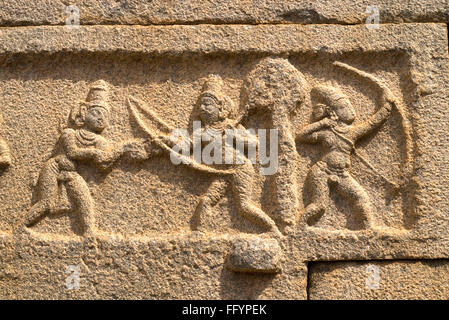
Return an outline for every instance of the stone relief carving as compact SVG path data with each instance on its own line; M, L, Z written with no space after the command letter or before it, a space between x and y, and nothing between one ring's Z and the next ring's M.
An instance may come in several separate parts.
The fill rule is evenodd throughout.
M278 130L279 138L278 145L279 149L278 170L273 176L272 184L274 184L276 209L274 213L283 226L294 224L298 203L298 187L296 169L298 157L291 122L291 115L303 106L308 85L301 72L296 68L286 58L275 58L267 57L257 63L248 76L244 88L244 98L251 111L260 110L269 114L271 119L269 124L270 128Z
M254 186L254 177L256 173L251 162L237 151L233 145L233 140L229 144L226 138L225 130L232 130L237 134L246 132L245 128L240 124L241 119L246 116L248 109L244 109L241 114L235 117L236 109L232 100L222 92L222 79L216 75L210 75L204 84L198 100L198 106L200 119L202 126L200 134L215 133L209 134L208 145L212 139L222 140L233 149L233 157L237 160L226 164L226 152L222 153L222 162L214 168L196 162L194 158L184 158L189 166L194 169L208 172L217 176L211 184L205 194L201 196L194 214L193 230L204 230L203 220L205 216L209 215L213 207L224 195L229 186L235 199L238 213L253 223L262 227L278 238L282 235L272 218L267 215L263 210L251 200ZM147 127L138 114L137 107L159 122L163 128L173 131L174 129L165 124L156 116L135 99L131 99L129 104L131 112L139 124L159 146L166 150L171 150L173 144L168 135L156 135L153 130ZM257 136L243 135L235 136L237 140L243 141L247 144L252 142L257 144ZM193 146L194 141L190 139L188 143Z
M32 227L47 215L60 213L75 210L84 227L84 233L86 237L92 236L96 233L95 220L95 205L86 182L77 171L78 162L91 163L101 170L105 170L111 167L123 154L128 154L132 157L137 158L146 152L141 146L141 141L128 141L114 145L100 134L108 127L108 121L110 109L108 102L108 87L105 81L99 80L90 87L87 99L74 106L69 115L67 127L63 129L51 156L42 167L37 184L38 200L28 212L21 227Z
M9 147L7 143L4 139L0 137L0 169L3 170L10 166L11 164L11 156ZM0 127L3 123L3 118L1 114L0 115Z
M383 105L369 121L357 126L351 126L356 117L355 112L348 98L339 89L327 86L319 86L312 89L312 93L318 96L324 103L314 105L314 122L298 132L298 139L303 142L312 143L320 143L325 149L323 157L310 170L312 190L312 202L305 208L304 219L309 221L318 215L323 214L329 200L329 186L333 184L341 195L352 201L362 217L366 228L376 228L372 216L372 206L368 195L356 180L350 175L351 155L354 149L354 144L356 140L374 130L385 121L390 112L393 101L389 96L383 98L387 101Z
M83 26L73 34L64 27L26 26L1 30L0 94L5 121L0 136L9 145L12 162L7 171L0 170L0 296L7 299L48 297L58 299L94 298L191 299L307 299L361 295L372 298L401 291L404 279L417 291L423 285L412 279L418 268L404 270L404 262L436 268L426 259L434 259L440 274L447 274L448 207L446 157L449 144L446 133L449 122L445 116L448 61L446 24L382 24L378 30L366 30L366 26L316 25L199 25L192 26ZM172 150L179 141L170 140L172 130L187 129L189 145L195 144L192 122L202 122L201 134L211 127L219 132L200 144L204 150L214 141L223 137L223 129L278 129L278 169L272 176L259 173L263 163L252 164L250 179L244 181L249 201L274 222L279 234L245 216L232 189L234 165L205 164L190 153L180 155L181 165L171 163ZM107 141L106 154L128 142L127 151L106 167L93 158L72 159L63 138L66 131L73 131L77 147L95 150L97 146L85 146L88 129L73 122L67 113L80 114L78 99L89 101L90 81L106 80L109 125L98 135ZM328 133L331 141L305 141L297 134L327 117L329 124L311 134ZM323 210L306 216L307 207L314 203L314 172L318 172L327 189L319 198ZM350 140L352 130L367 123L381 110L384 120L367 134ZM57 162L53 174L46 163L61 154L75 166L65 171ZM264 144L261 132L241 137L248 146ZM372 290L368 265L381 274L379 290ZM350 124L340 120L349 107L339 107L349 100L356 117ZM341 170L329 169L326 159L335 151L337 163L346 163ZM394 264L402 279L387 274L383 262ZM68 290L66 280L79 275L79 290ZM201 114L202 104L206 115L215 125L207 126ZM392 93L390 98L376 82L383 82ZM442 284L432 280L423 284L434 288ZM78 185L65 177L74 175L79 181ZM350 181L355 190L343 190ZM92 222L89 232L84 218Z
M249 72L242 86L242 107L238 108L234 102L224 91L222 78L215 74L210 74L204 82L196 104L198 119L202 126L199 134L208 136L207 144L201 139L202 148L215 140L224 142L224 146L231 147L235 161L227 164L225 151L220 155L223 161L219 164L205 164L195 158L194 154L177 154L182 164L194 170L207 173L214 177L206 192L200 196L196 208L192 214L192 231L207 231L206 218L212 215L215 206L230 189L237 214L264 230L262 238L271 237L280 240L290 227L300 224L311 226L324 214L330 200L329 191L334 189L353 206L354 211L360 215L366 229L379 230L379 225L374 219L370 196L357 180L351 175L351 157L357 157L388 184L397 189L405 182L395 182L381 175L355 147L355 143L363 136L374 134L388 118L394 107L405 118L404 112L391 92L383 83L371 75L340 62L334 62L335 66L367 79L381 90L381 106L366 122L354 124L356 114L348 96L335 86L319 84L311 89L303 74L285 58L268 57L260 60ZM176 130L164 121L142 101L130 96L127 101L130 114L137 124L147 135L147 139L133 139L114 144L101 135L108 126L109 108L107 83L101 79L90 87L86 100L73 107L68 118L68 124L62 131L53 153L40 170L37 188L37 201L28 212L20 228L31 228L47 215L76 211L83 228L83 235L92 237L99 232L95 226L95 204L86 182L77 169L78 163L91 164L104 172L122 157L130 161L143 161L160 154L173 157L173 148L177 143L170 134ZM233 130L238 135L233 138L244 142L246 148L249 144L258 145L258 136L248 132L242 123L258 111L269 115L269 129L277 129L279 136L279 155L277 172L266 180L275 187L274 199L276 210L266 213L252 197L258 174L250 160L236 150L232 141L230 145L225 136L226 130ZM300 182L297 176L299 154L296 148L296 142L320 145L325 149L321 159L310 168L307 181L311 198L301 213L299 207ZM306 106L307 94L312 98L313 122L305 126L297 132L293 129L292 116ZM191 148L196 140L189 136L187 142ZM403 129L408 132L407 124L404 118ZM156 123L156 127L149 126L149 122ZM411 157L407 152L406 160Z
M313 123L305 126L298 132L296 138L301 142L313 144L320 144L323 148L324 154L320 160L312 166L309 172L309 181L311 192L311 201L305 208L301 215L301 221L311 225L323 215L330 200L329 192L332 188L353 204L356 211L360 214L365 228L373 230L380 230L379 224L373 219L373 209L370 197L364 189L351 175L351 156L356 156L371 170L389 184L397 189L399 185L381 174L375 168L367 159L356 150L355 142L363 137L374 133L387 119L390 115L393 107L399 108L397 100L386 85L373 76L340 62L335 62L334 65L344 68L369 80L381 90L381 104L377 111L365 121L356 125L353 124L357 116L349 98L338 88L326 85L319 85L311 89L311 96L315 98L313 106Z

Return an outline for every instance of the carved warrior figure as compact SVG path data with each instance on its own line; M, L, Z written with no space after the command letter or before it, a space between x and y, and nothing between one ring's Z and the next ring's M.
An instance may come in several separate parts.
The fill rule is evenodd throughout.
M243 91L244 103L248 105L250 111L259 110L270 115L270 128L278 130L279 139L278 144L279 152L278 169L271 179L276 191L274 201L276 209L273 215L286 226L294 222L299 201L298 196L297 171L298 157L294 135L291 125L291 117L304 103L308 85L301 72L290 63L288 59L267 57L259 61L247 77Z
M82 101L71 110L68 121L68 127L64 129L58 141L51 157L44 165L40 172L37 188L38 194L38 200L27 214L22 226L31 227L48 214L55 214L76 209L83 224L85 236L93 236L95 231L94 203L86 182L77 171L77 164L81 162L91 163L103 170L108 168L125 153L136 155L139 150L139 142L133 141L122 143L115 147L100 134L108 127L109 107L107 102L108 90L106 82L101 80L94 83L90 88L86 101Z
M240 122L246 114L245 110L235 119L235 106L232 100L222 92L222 79L217 75L211 75L204 83L198 102L199 116L203 126L201 133L208 135L210 139L223 139L219 145L231 147L236 160L238 156L240 161L236 161L230 164L225 159L219 164L212 167L200 164L190 157L183 159L183 163L194 169L211 173L216 175L216 179L212 182L205 194L202 196L194 214L194 229L201 230L205 227L203 222L205 217L210 215L212 209L225 194L227 188L231 187L232 193L237 204L238 213L250 221L268 230L278 237L282 236L275 223L270 217L251 200L254 187L256 173L250 160L235 149L233 145L227 145L225 129L232 130L236 135L236 140L240 140L246 143L254 143L257 137L245 134L240 137L237 135L246 131ZM149 110L144 107L134 98L130 103L131 112L144 130L152 137L153 141L163 149L170 152L174 144L167 135L156 136L143 122L137 112L136 107L161 124L166 131L172 132L173 128L164 123ZM219 134L210 135L206 132L214 132ZM193 147L193 141L189 139L189 143ZM209 140L208 144L213 141Z
M313 118L315 122L306 126L300 130L297 137L301 142L310 143L319 143L324 147L325 153L319 162L313 165L309 173L311 188L311 203L306 206L302 218L308 222L316 219L323 214L329 202L329 186L335 187L340 194L352 202L361 215L366 228L377 229L372 216L372 206L369 196L360 184L350 175L351 161L351 154L357 154L354 143L360 138L372 133L382 125L388 117L396 100L387 87L371 76L371 80L375 81L382 91L381 107L366 121L356 125L352 125L357 115L348 97L339 89L330 86L320 85L312 89L311 95L316 96L318 103L313 105ZM347 67L340 62L340 66Z
M11 157L10 150L5 140L3 140L0 136L0 169L3 169L11 165ZM3 121L1 114L0 115L0 125L2 125Z

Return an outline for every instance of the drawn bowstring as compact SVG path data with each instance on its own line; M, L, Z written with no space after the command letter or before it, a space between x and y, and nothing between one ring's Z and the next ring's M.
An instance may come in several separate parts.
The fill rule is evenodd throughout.
M386 177L373 166L364 156L359 153L355 147L354 143L343 135L341 134L332 127L331 126L331 131L340 138L349 144L351 147L354 155L362 161L369 169L386 182L398 189L399 187L397 184Z

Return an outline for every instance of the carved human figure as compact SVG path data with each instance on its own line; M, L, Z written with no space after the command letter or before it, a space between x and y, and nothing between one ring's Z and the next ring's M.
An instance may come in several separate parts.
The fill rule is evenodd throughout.
M77 171L78 163L86 163L95 165L99 169L104 170L108 168L125 153L136 155L140 147L138 141L128 141L114 146L100 134L108 127L109 111L109 106L107 102L108 88L105 81L99 80L91 86L85 102L81 102L72 109L68 121L68 127L63 130L50 159L46 161L40 172L37 188L37 201L28 212L23 223L22 227L31 227L48 214L55 214L69 210L76 210L83 225L85 236L93 236L95 232L95 213L94 202L91 196L87 183ZM62 192L65 187L66 193Z
M252 201L256 173L252 164L249 159L243 156L234 149L235 156L240 156L242 163L227 164L227 166L232 168L234 173L227 177L220 177L213 181L206 192L201 198L196 210L195 215L198 219L197 223L199 228L201 228L201 219L209 214L213 207L223 196L228 186L230 185L232 193L237 204L237 209L240 214L249 220L262 226L279 236L280 232L275 223L269 216ZM219 139L226 139L225 129L230 129L234 131L236 135L236 139L251 143L257 143L257 136L240 135L247 130L240 124L235 122L235 107L233 101L222 92L222 80L217 76L212 76L205 83L199 98L199 104L200 118L204 126L203 131L211 129L220 131ZM250 139L254 141L247 141Z
M209 166L198 163L190 157L189 166L197 170L209 172L216 177L200 200L194 214L194 229L203 231L205 217L210 216L212 209L225 194L226 190L230 187L237 207L237 211L241 216L273 233L277 237L282 236L274 221L260 208L252 201L256 173L250 160L236 149L232 144L227 143L225 130L233 130L236 140L242 141L246 144L251 143L257 143L257 136L249 135L240 123L245 111L239 117L235 117L236 110L233 101L222 92L222 79L217 75L210 75L204 84L198 100L199 117L202 125L201 134L209 137L207 144L213 143L213 139L221 139L219 146L231 147L234 159L240 159L228 164L225 158L226 152L222 152L223 158L220 163ZM167 135L161 135L155 139L163 144L168 151L174 144ZM140 123L141 121L135 110L131 107L132 112ZM173 130L167 124L163 123L163 127ZM154 114L147 110L146 113L155 118ZM194 143L190 138L188 142L192 147ZM148 129L147 133L152 134ZM210 135L211 131L215 133Z
M279 163L277 172L271 178L275 191L275 199L276 209L272 214L286 226L294 222L299 202L298 195L297 173L298 155L294 135L291 123L293 113L297 111L304 103L308 85L302 73L290 63L288 59L267 57L259 61L247 77L243 93L244 103L248 105L250 112L261 110L270 116L270 128L277 130L279 138L278 143Z
M317 101L313 106L313 123L306 126L298 132L297 139L302 142L322 145L324 154L320 160L311 167L309 175L311 194L311 201L304 210L302 218L309 223L318 219L324 212L329 202L329 189L331 185L340 194L351 202L361 215L365 227L372 229L377 228L372 216L373 212L370 198L364 189L350 174L351 162L351 155L355 152L355 144L357 140L372 133L382 125L390 114L395 99L388 88L382 86L381 106L369 119L357 125L352 124L356 118L356 112L348 97L339 89L324 85L318 85L312 89L311 94Z
M5 140L0 137L0 169L2 169L6 168L11 165L11 156L9 147ZM0 113L0 125L4 124L3 123L3 119Z

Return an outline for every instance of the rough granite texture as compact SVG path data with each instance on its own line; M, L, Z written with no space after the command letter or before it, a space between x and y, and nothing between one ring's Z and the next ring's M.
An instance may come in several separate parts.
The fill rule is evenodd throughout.
M370 15L365 9L369 6L377 6L379 10L381 23L432 22L449 22L449 8L447 0L398 0L394 1L386 0L338 0L317 0L313 1L293 0L187 0L177 1L155 0L151 1L137 0L75 0L71 1L63 0L3 0L0 4L0 23L7 26L28 25L64 25L67 18L66 7L73 4L79 7L81 24L122 24L138 25L161 24L165 25L174 24L262 24L266 23L325 24L363 24Z
M309 271L309 298L313 300L330 299L361 299L368 300L379 299L383 300L412 299L421 299L444 300L449 299L448 279L449 275L449 264L447 260L422 260L416 261L411 260L395 261L341 262L329 263L314 263Z
M449 191L448 140L449 70L448 35L449 7L446 1L337 1L310 1L183 1L171 6L165 1L30 1L4 0L0 5L0 238L0 299L449 299ZM175 142L168 137L175 128L186 129L192 140L195 121L224 133L226 129L277 129L278 167L274 174L262 175L264 165L244 159L242 164L203 164L187 153L180 165L173 164L169 153ZM70 4L79 6L81 28L66 28L64 7ZM381 11L379 29L368 29L364 24L367 5L377 5ZM243 138L246 144L263 139L261 131Z

